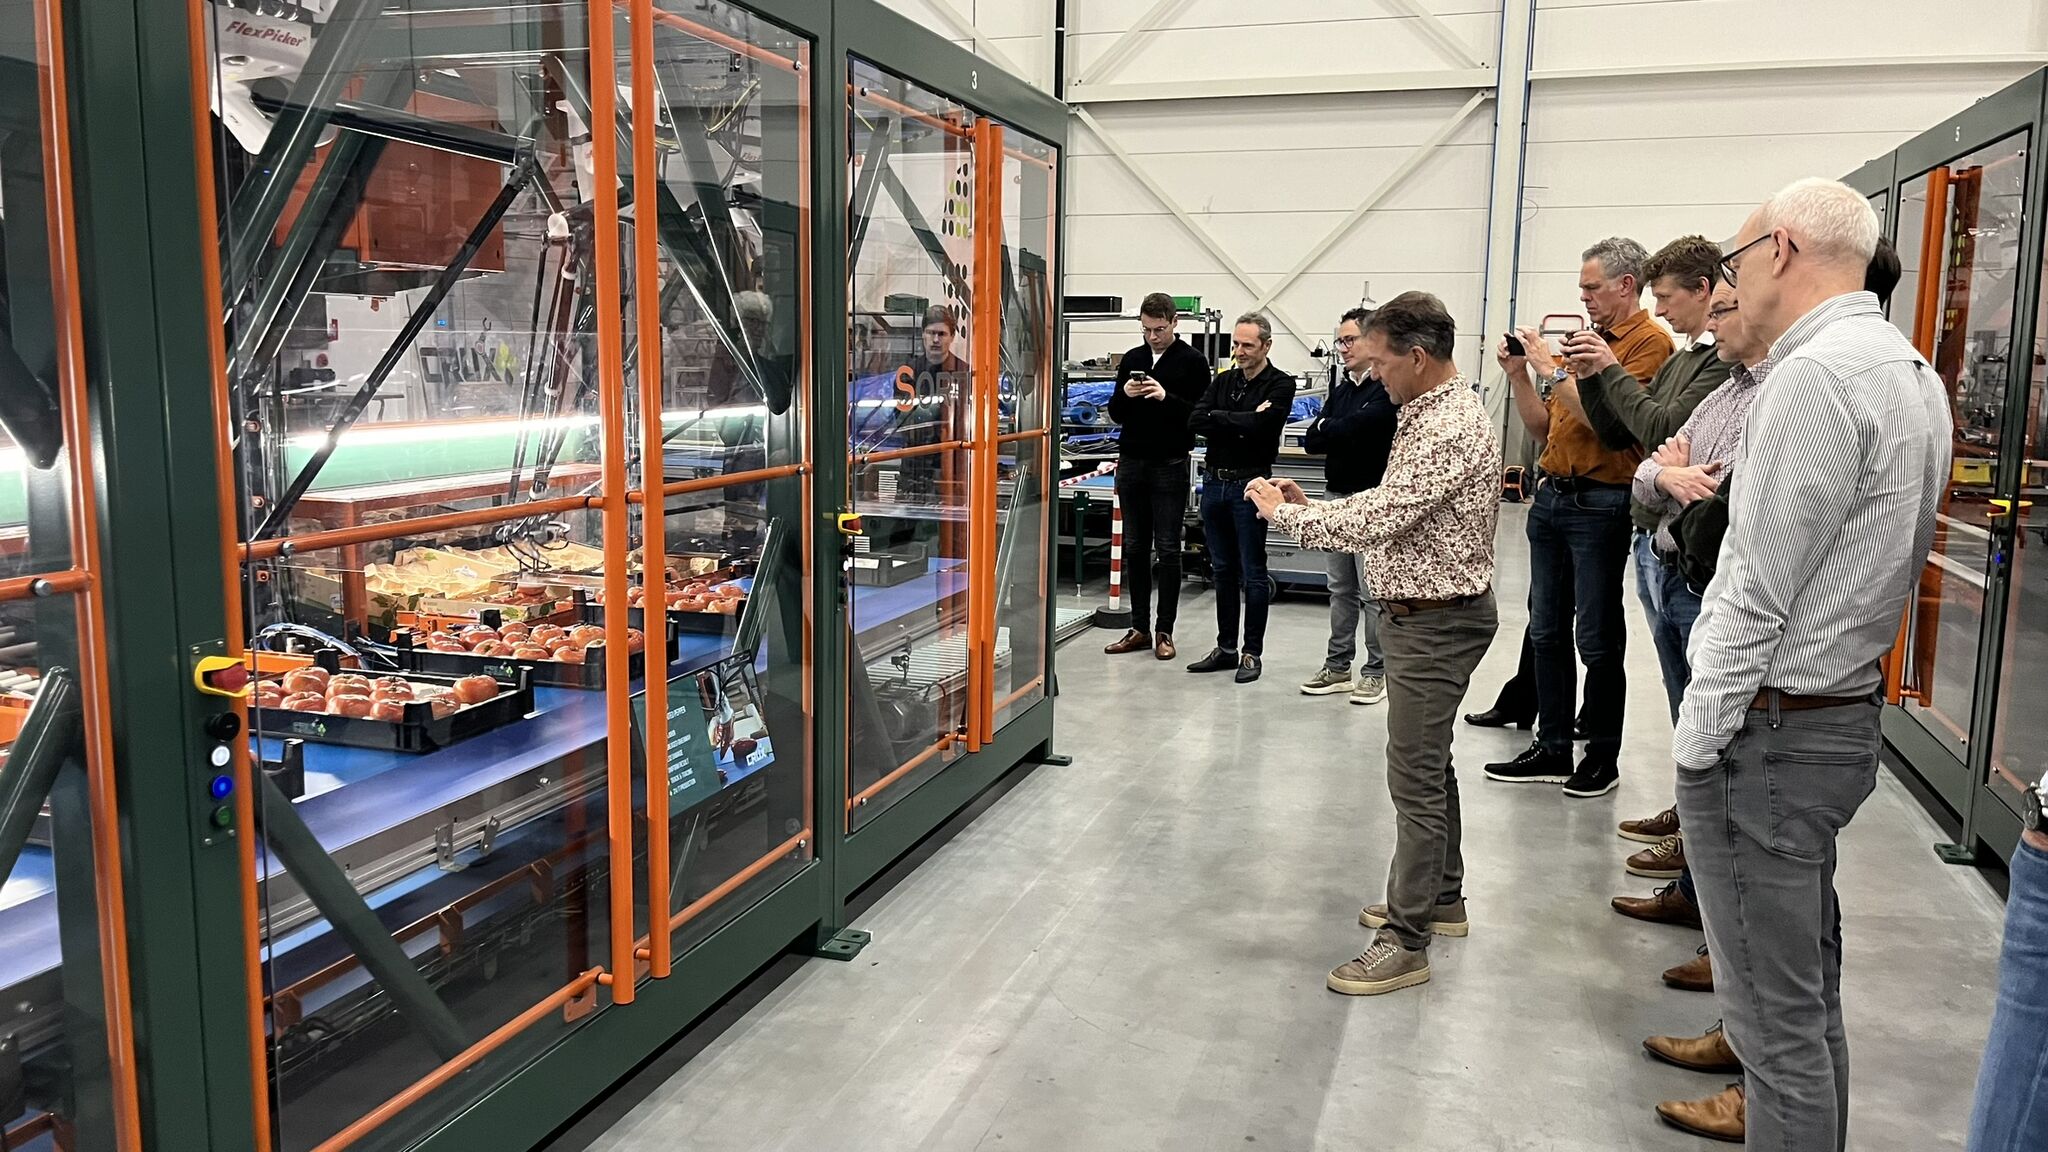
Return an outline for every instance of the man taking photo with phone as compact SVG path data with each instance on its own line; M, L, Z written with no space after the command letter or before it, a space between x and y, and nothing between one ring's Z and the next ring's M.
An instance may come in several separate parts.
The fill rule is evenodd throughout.
M1176 656L1173 638L1182 573L1181 534L1190 493L1189 454L1195 438L1188 421L1208 386L1210 373L1203 355L1177 337L1178 309L1172 297L1160 292L1147 295L1139 308L1144 342L1123 355L1107 411L1121 428L1115 485L1124 520L1131 615L1131 630L1104 649L1112 655L1151 650L1161 662ZM1159 598L1156 617L1151 613L1154 590Z

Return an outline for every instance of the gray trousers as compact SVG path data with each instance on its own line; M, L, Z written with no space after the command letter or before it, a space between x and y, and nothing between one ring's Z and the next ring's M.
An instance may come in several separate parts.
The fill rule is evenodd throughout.
M1362 555L1350 553L1328 553L1327 557L1330 604L1331 633L1325 667L1333 672L1349 673L1356 654L1356 638L1362 622L1366 657L1359 667L1360 675L1384 675L1384 660L1380 636L1382 620L1380 606L1372 597L1365 573Z
M1435 904L1453 902L1462 895L1461 817L1458 787L1450 757L1454 725L1473 672L1497 632L1496 606L1490 593L1467 605L1403 615L1388 613L1382 628L1388 696L1387 784L1396 814L1396 844L1386 886L1389 926L1404 947L1414 950L1426 946L1431 912Z
M1849 1092L1848 1052L1840 1002L1841 950L1840 910L1835 885L1837 836L1874 788L1880 745L1880 706L1874 702L1813 710L1753 710L1717 766L1702 773L1680 768L1677 802L1715 971L1717 995L1728 1042L1746 1068L1747 1148L1771 1152L1839 1152L1846 1147Z

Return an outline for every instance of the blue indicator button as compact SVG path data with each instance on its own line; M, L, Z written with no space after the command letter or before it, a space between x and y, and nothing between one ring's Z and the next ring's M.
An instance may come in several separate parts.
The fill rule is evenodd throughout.
M234 790L234 780L228 775L218 775L211 780L209 791L212 798L217 801L226 799Z

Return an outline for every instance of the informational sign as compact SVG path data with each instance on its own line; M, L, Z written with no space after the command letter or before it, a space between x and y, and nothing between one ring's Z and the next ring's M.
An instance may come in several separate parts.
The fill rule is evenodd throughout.
M666 725L670 813L680 813L773 763L773 751L759 703L761 696L750 656L730 656L698 671L675 677L669 681ZM635 760L644 759L647 707L644 693L635 693L632 702Z

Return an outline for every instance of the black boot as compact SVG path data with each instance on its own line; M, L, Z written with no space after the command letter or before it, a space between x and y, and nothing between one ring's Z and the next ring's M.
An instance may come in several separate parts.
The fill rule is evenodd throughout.
M1532 743L1524 752L1511 761L1486 765L1484 770L1487 777L1496 781L1512 783L1565 783L1573 777L1573 765L1569 753L1556 754L1545 751L1540 744Z

